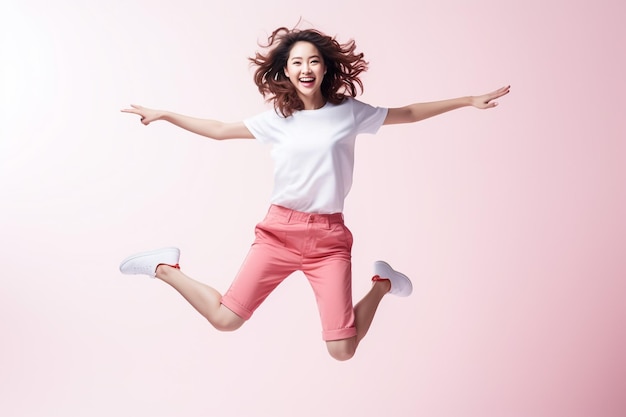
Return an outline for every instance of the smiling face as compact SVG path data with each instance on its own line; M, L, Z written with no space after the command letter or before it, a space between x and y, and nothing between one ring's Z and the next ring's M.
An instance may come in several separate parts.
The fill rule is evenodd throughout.
M286 66L284 69L285 74L290 80L295 87L298 95L303 102L306 110L320 108L325 104L325 100L321 92L321 87L326 69L323 59L316 46L310 42L300 41L294 44L290 51Z

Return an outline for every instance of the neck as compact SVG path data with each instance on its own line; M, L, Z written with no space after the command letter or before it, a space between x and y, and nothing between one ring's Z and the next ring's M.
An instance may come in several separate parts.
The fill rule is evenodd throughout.
M304 105L304 110L316 110L322 108L326 103L326 101L324 97L320 94L319 96L313 97L300 97Z

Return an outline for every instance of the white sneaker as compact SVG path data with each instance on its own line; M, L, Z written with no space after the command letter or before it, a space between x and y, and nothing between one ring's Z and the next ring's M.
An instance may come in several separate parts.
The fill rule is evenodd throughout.
M412 284L409 278L403 274L394 270L390 265L383 261L376 261L374 264L374 274L380 278L389 280L391 284L391 288L389 293L402 297L406 297L410 295L413 289Z
M164 248L132 255L122 261L119 268L123 274L143 274L155 277L157 267L161 264L169 265L177 268L180 255L180 249L173 247L167 247L169 248Z

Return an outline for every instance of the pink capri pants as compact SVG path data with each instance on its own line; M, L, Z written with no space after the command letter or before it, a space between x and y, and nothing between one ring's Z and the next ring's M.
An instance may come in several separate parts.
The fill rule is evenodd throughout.
M323 329L322 336L325 341L345 339L356 335L351 284L351 251L353 240L352 234L345 225L342 213L326 214L313 214L296 211L272 204L263 221L255 227L255 240L240 270L231 286L222 299L222 304L247 321L263 301L287 276L298 270L304 273L313 289L316 299Z

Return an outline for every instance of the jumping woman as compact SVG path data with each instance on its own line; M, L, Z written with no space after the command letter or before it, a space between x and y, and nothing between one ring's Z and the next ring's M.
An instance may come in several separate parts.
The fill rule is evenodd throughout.
M363 53L357 53L354 40L343 44L319 31L279 28L269 37L263 53L259 52L250 60L256 67L253 80L262 94L275 108L240 122L231 123L197 118L135 105L121 111L139 115L144 126L161 119L189 131L215 140L240 139L255 139L272 147L271 155L274 163L274 186L267 215L255 228L255 239L243 264L227 292L223 295L213 288L190 278L180 270L178 248L163 248L130 256L121 263L120 270L126 274L144 274L158 278L173 287L219 331L233 331L242 326L265 299L286 277L296 271L302 271L309 281L315 295L322 325L322 336L332 357L338 360L350 359L367 333L380 302L386 294L409 296L413 290L410 279L382 261L375 262L371 290L353 307L351 281L351 260L352 234L344 223L343 211L344 201L352 185L356 135L364 133L374 134L384 125L415 122L466 106L489 110L498 104L494 100L508 93L508 86L487 94L425 103L417 103L397 108L374 107L354 99L364 88L359 76L368 69Z

